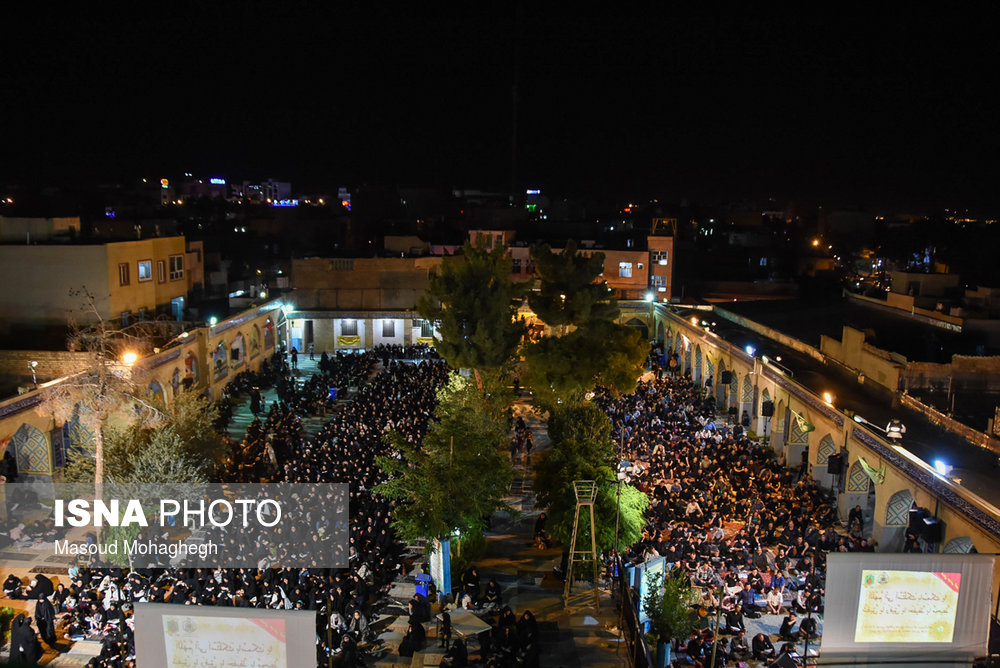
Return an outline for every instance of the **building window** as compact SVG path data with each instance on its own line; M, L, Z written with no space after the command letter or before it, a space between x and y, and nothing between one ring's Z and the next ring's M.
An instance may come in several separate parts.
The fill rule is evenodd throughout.
M358 336L358 328L357 321L353 319L346 319L341 321L341 336Z
M512 274L521 274L522 270L522 260L519 258L513 258L512 263Z
M157 260L157 274L159 283L166 283L166 263L162 260Z
M152 260L144 260L137 263L138 269L138 278L139 282L152 281Z
M430 321L426 320L423 320L420 326L421 330L420 334L421 338L429 338L433 336L433 327Z
M129 263L119 263L118 267L119 273L119 282L120 286L127 286L130 284L130 280Z
M625 278L632 276L632 262L619 262L619 277Z
M121 320L121 326L126 327L130 324L131 316L130 311L123 311L120 316Z
M651 263L655 263L665 267L668 263L668 255L667 251L651 251L650 255L650 259Z
M171 281L183 279L184 274L183 266L184 268L183 255L172 255L169 257L170 269L169 277Z
M393 320L386 319L382 321L382 337L387 338L395 338L395 321Z
M666 292L666 276L657 276L655 275L651 277L651 286L655 291L660 292Z

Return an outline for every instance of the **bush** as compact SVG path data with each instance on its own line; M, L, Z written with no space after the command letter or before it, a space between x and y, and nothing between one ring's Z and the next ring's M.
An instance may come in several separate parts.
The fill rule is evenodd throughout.
M9 640L11 625L16 613L14 609L8 606L0 608L0 645L6 644Z

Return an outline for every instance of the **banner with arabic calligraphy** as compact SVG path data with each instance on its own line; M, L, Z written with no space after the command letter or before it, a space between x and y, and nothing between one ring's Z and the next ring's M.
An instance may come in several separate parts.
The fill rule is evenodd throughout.
M961 577L961 573L928 572L866 569L862 571L861 592L855 634L855 643L903 643L918 642L951 643L954 635Z
M288 665L285 638L285 620L263 620L232 618L195 618L177 615L163 615L162 620L166 643L167 664L169 668L212 668L234 665L251 668L280 668ZM260 631L265 623L271 628L279 627L280 633Z
M137 665L146 668L297 668L316 665L316 639L317 611L290 609L290 602L281 609L222 606L180 606L167 603L149 603L134 601L134 617L135 645Z

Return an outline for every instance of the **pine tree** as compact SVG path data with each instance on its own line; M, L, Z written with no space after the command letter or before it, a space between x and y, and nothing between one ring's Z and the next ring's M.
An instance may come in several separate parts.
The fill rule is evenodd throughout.
M436 421L432 422L421 444L409 443L394 433L388 438L401 457L381 457L377 459L379 466L392 477L374 489L377 494L404 502L393 513L393 525L403 540L412 541L418 538L448 538L456 529L463 535L483 531L483 519L504 506L503 499L513 475L512 466L504 447L507 441L506 424L495 419L498 399L480 394L474 386L458 374L453 372L447 385L438 391L438 405L435 411Z
M438 323L437 351L454 368L467 368L475 370L480 391L484 393L484 379L499 379L510 366L526 330L524 323L516 318L518 308L523 301L524 287L510 281L510 260L505 246L499 245L491 250L485 249L480 239L475 246L466 242L461 258L445 259L439 273L431 276L427 294L419 301L418 310L423 317Z
M525 367L524 382L534 393L536 404L551 411L561 405L582 402L595 385L603 385L619 392L633 392L640 375L640 366L648 354L649 348L640 331L615 322L620 313L611 290L601 278L604 254L581 255L572 241L563 252L555 253L546 245L533 247L531 253L539 278L539 290L529 295L529 303L536 314L549 326L559 330L523 348Z

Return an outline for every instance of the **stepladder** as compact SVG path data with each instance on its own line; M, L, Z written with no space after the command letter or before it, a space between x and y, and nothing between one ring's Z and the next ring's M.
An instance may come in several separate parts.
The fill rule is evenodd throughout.
M569 607L574 598L572 592L575 565L581 565L591 562L593 571L593 594L595 606L599 607L599 563L596 542L596 531L594 507L597 493L597 486L594 480L579 480L573 482L576 501L573 529L571 536L568 564L564 588L564 605ZM578 542L580 538L580 526L581 514L585 508L589 514L589 549L578 549ZM587 592L581 592L584 596L588 596Z

